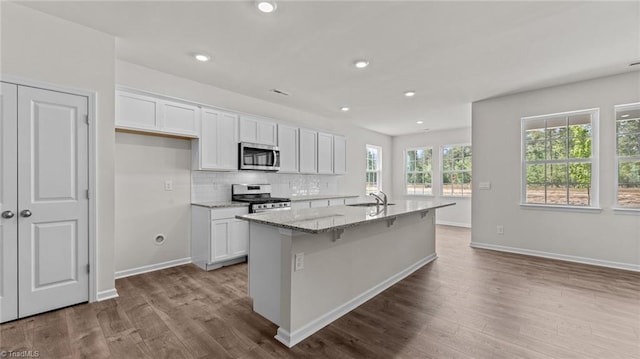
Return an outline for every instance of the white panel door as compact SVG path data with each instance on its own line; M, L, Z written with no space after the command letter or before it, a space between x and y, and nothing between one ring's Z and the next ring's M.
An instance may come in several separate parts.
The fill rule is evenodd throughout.
M197 137L198 135L198 124L200 109L197 107L179 103L165 101L161 101L161 106L163 115L162 119L161 129L165 132L173 134L182 134Z
M211 222L212 229L211 230L211 246L210 261L213 262L219 261L228 258L230 254L229 242L230 232L230 224L231 220L218 220Z
M318 132L300 128L299 131L299 169L300 173L317 173L317 140Z
M218 154L218 168L228 170L238 170L238 117L236 114L221 112L218 121L218 132L216 138L217 138Z
M267 121L258 121L257 126L257 143L269 145L276 145L277 141L277 126L275 123Z
M232 219L230 224L231 228L230 235L231 256L235 257L245 255L248 253L249 229L249 222L242 220Z
M298 145L298 128L279 124L278 127L278 145L280 152L280 173L298 173L298 154L299 150Z
M18 318L18 283L17 266L18 254L17 211L18 207L17 198L17 101L17 85L2 83L0 93L0 116L0 211L1 215L0 220L0 323Z
M88 126L86 119L88 112L88 101L86 97L27 87L18 87L18 232L19 317L22 317L70 305L88 301L88 233L88 201L86 193L88 189Z
M318 163L317 167L318 173L323 174L333 174L333 135L325 133L318 133Z

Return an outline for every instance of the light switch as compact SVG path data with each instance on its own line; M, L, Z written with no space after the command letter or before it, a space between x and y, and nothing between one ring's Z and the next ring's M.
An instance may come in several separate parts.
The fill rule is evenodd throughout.
M491 188L491 182L479 182L478 187L479 189L484 190L490 190Z
M164 186L164 190L167 191L172 191L173 189L173 185L172 180L165 180Z

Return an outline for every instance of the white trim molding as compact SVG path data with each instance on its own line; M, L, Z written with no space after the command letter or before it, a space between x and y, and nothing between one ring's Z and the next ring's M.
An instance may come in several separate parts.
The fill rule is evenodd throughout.
M102 301L111 299L116 298L119 296L117 290L114 288L109 290L101 291L97 292L96 299L98 301Z
M118 279L140 274L146 273L159 270L177 266L192 263L191 257L186 257L184 258L178 259L155 264L148 265L130 269L115 272L115 279Z
M280 327L277 331L277 335L273 338L290 348L302 341L339 318L353 310L364 303L382 292L413 273L425 265L431 262L437 258L437 254L433 253L410 266L404 270L394 275L382 282L357 296L351 300L317 318L308 324L292 333Z
M640 265L618 262L595 259L591 258L567 255L547 252L499 245L474 242L470 242L470 247L480 249L484 249L497 251L545 258L577 263L604 267L631 271L640 272Z
M456 227L471 228L471 224L469 223L456 222L448 221L436 220L436 224L439 225L452 226Z

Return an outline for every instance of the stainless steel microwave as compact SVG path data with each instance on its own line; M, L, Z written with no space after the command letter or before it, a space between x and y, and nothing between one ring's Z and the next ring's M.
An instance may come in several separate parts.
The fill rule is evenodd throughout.
M239 170L246 170L277 171L280 169L280 152L277 146L241 142L239 145Z

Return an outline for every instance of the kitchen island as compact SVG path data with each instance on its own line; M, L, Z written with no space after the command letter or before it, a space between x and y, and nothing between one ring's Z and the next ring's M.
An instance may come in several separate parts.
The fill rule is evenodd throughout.
M237 216L236 218L249 221L249 295L253 300L253 310L279 326L275 338L290 348L436 258L435 245L435 209L456 204L450 202L416 201L396 201L388 206L341 206L261 213Z

